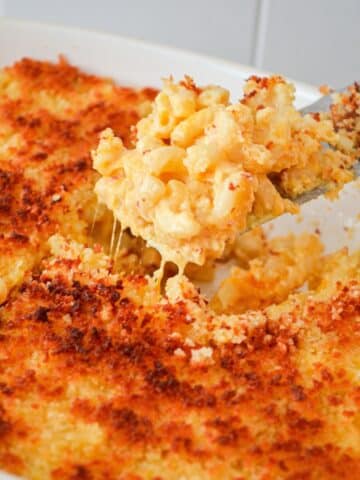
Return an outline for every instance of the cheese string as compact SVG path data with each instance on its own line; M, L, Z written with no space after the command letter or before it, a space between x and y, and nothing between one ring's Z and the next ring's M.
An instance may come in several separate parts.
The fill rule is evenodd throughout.
M93 233L96 221L100 205L98 200L96 206L96 207L94 212L92 224L91 223L90 235L94 234Z
M109 255L112 259L113 257L113 249L115 241L116 231L117 223L118 221L114 214L113 219L113 221L111 238L109 250Z
M119 254L121 243L123 235L123 229L121 223L119 222L120 229L117 241L114 257L114 260L116 260Z

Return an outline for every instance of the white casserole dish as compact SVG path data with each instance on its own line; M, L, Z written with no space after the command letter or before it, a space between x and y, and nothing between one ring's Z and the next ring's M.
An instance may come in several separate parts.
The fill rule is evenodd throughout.
M55 60L59 54L64 54L70 62L88 71L99 75L108 76L125 85L146 86L160 86L160 79L171 74L178 80L185 74L189 74L200 84L214 83L223 85L231 91L233 100L240 97L244 80L252 74L264 75L265 73L249 67L175 49L146 43L140 41L102 33L0 18L0 68L10 64L24 56L47 60ZM321 198L307 204L302 210L303 220L286 215L270 224L271 234L285 233L291 231L299 232L304 230L311 231L318 228L328 251L347 246L354 248L360 248L360 193L359 182L353 182L344 189L338 200L332 202ZM295 81L297 92L296 104L300 107L317 100L318 93L315 88ZM0 480L9 480L14 477L0 472Z

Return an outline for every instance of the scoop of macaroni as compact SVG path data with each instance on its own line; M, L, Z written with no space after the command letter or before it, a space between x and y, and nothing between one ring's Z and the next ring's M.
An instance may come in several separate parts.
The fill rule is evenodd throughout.
M93 152L94 167L102 176L95 186L99 201L106 204L124 228L130 228L134 235L140 236L161 253L163 260L172 261L182 270L188 261L202 266L207 260L221 257L228 244L255 219L273 217L287 211L293 212L297 209L291 201L281 196L270 179L275 178L287 196L295 195L329 178L338 164L346 160L346 154L326 150L321 142L336 144L337 136L329 120L302 115L293 107L294 87L279 77L264 78L251 77L246 84L244 97L239 103L229 104L229 91L217 86L197 87L188 76L178 84L167 78L153 104L151 113L137 123L135 147L128 150L109 128L103 132L97 150Z

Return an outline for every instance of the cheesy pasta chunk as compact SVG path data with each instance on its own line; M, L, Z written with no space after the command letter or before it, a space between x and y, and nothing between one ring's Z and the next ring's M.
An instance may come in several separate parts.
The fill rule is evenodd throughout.
M141 237L160 252L164 260L173 261L182 270L189 261L202 266L205 261L221 257L227 245L233 243L238 232L246 229L253 220L261 219L297 210L293 203L280 195L268 175L276 176L278 182L287 195L297 194L325 180L323 175L330 160L335 169L336 163L351 163L345 154L335 152L327 153L321 142L336 143L337 137L330 120L321 120L308 116L303 117L293 106L294 88L280 77L265 79L251 78L247 83L243 100L234 104L229 104L229 91L217 86L198 88L188 76L177 85L172 79L164 80L163 88L154 101L151 113L137 124L135 148L127 149L109 128L102 133L98 148L93 154L94 167L102 176L95 187L98 199L110 209L125 229L129 227L134 235ZM310 181L304 174L308 169ZM345 180L342 169L341 181Z

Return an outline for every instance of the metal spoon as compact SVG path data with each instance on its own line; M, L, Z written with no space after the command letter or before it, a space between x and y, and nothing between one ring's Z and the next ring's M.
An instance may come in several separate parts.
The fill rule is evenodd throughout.
M303 115L310 113L315 113L328 112L333 101L332 95L335 93L345 93L349 87L345 87L334 91L333 90L332 94L321 97L320 99L309 105L299 110ZM327 190L327 186L328 185L324 184L302 194L291 200L295 203L301 205L318 197L324 194ZM360 163L358 160L352 167L354 174L354 180L360 176Z

